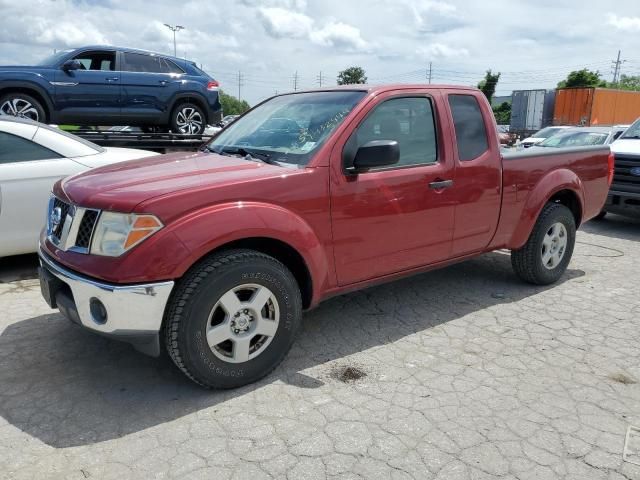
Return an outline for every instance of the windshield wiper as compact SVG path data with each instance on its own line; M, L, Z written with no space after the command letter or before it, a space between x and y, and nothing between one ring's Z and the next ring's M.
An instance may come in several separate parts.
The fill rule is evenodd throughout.
M249 160L256 159L268 164L273 165L280 166L280 163L272 159L270 154L259 152L252 150L247 149L243 147L223 147L218 150L208 147L207 148L209 151L223 155L239 155Z

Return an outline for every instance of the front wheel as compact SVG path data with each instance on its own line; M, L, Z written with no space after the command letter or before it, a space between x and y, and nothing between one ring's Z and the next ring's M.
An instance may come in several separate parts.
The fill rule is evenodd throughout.
M206 117L204 112L198 105L191 103L183 103L175 107L171 116L171 128L174 133L197 135L199 135L203 133L206 127Z
M543 209L526 244L521 249L511 251L512 267L517 275L527 282L539 285L546 285L556 282L564 273L571 259L575 243L576 229L575 220L572 213L566 206L556 203L549 203Z
M0 115L9 115L32 120L38 122L45 122L45 112L43 106L34 98L32 96L20 93L10 93L0 97Z
M233 250L210 256L192 268L178 284L167 309L165 320L165 341L167 350L174 363L191 379L202 386L216 388L234 388L253 382L265 376L279 365L290 349L301 321L302 313L301 293L295 278L285 266L274 258L253 250Z

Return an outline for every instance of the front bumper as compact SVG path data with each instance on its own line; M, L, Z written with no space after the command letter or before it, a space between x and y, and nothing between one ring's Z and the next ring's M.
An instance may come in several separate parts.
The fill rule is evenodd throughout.
M100 282L75 273L65 268L40 251L40 263L39 274L43 296L52 308L58 308L68 319L96 333L129 343L142 352L157 357L160 352L159 334L166 305L174 285L174 281L167 281L147 284L125 285L117 285Z
M614 184L608 195L606 202L602 210L612 213L629 217L640 218L640 194L615 190L615 184Z

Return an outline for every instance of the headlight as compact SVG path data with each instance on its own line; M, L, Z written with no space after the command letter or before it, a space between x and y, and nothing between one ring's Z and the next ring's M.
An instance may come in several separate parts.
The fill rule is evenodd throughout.
M93 234L93 238L91 246L91 253L97 255L118 257L141 242L163 227L162 223L153 215L126 214L103 211L100 216L98 223Z

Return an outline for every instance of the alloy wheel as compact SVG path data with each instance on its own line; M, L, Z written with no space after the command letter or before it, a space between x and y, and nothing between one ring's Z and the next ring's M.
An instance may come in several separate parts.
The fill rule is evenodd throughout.
M545 234L542 244L542 260L544 267L550 270L556 268L561 262L565 253L567 245L567 232L565 227L562 223L559 222L552 224Z
M176 118L176 124L180 133L187 134L201 134L204 128L204 122L201 113L196 109L192 107L183 107L178 112Z
M13 116L30 119L35 121L39 121L39 115L35 106L28 101L19 97L11 98L5 101L0 107L0 114Z

